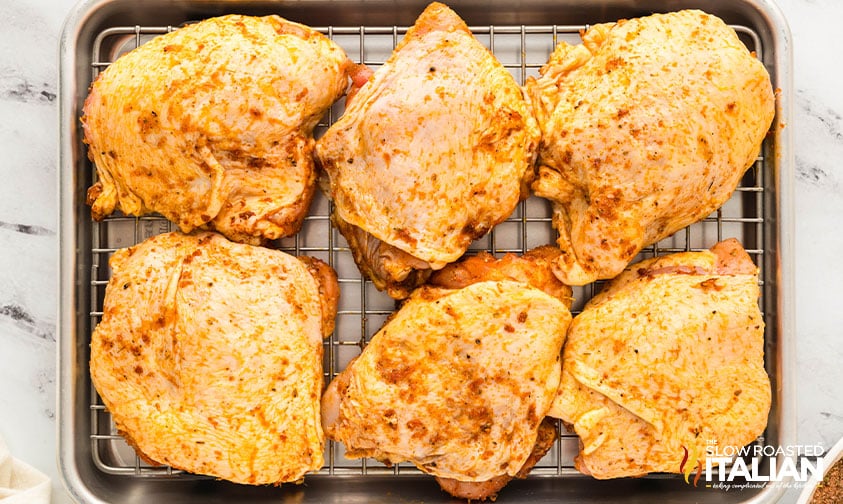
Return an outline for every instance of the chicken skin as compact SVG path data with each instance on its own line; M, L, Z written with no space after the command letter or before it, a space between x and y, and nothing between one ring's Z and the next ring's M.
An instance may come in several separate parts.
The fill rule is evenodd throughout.
M279 251L231 242L216 233L189 235L171 233L155 236L132 248L117 250L110 261L113 273L106 290L102 319L92 334L90 368L92 380L119 431L146 461L244 484L276 484L299 481L307 473L323 466L324 435L320 418L320 395L322 391L322 338L331 332L337 307L338 284L333 269L315 259L300 260Z
M699 11L688 10L593 26L583 34L583 45L558 44L540 75L526 83L542 133L538 176L532 187L536 195L552 200L561 256L555 269L561 280L572 286L615 277L645 247L709 215L729 198L749 166L753 164L774 115L774 93L766 67L747 50L734 31L718 18Z
M570 326L564 351L561 386L549 414L571 424L582 442L575 463L578 470L600 479L643 475L650 472L693 472L704 459L708 445L739 448L755 440L764 431L771 404L771 385L764 367L764 324L759 307L758 271L739 243L734 239L716 244L710 251L681 253L643 261L627 268L586 305Z
M532 178L535 153L540 133L520 87L505 67L473 36L464 22L449 7L433 2L422 14L395 49L389 60L361 85L342 116L317 143L316 154L326 174L325 190L334 203L333 221L349 243L360 270L394 298L405 298L413 288L424 282L431 272L459 259L473 241L509 216L520 200L528 195L527 185ZM356 82L366 75L363 70L354 73Z
M320 118L347 87L349 61L341 48L324 36L304 26L275 16L257 17L230 15L197 22L156 38L117 59L94 82L84 106L82 122L91 160L95 163L99 180L89 189L88 198L93 217L98 220L118 209L126 214L137 215L158 212L187 232L197 228L216 230L233 240L255 244L294 234L300 228L315 190L312 131Z
M410 461L423 471L436 477L443 489L459 497L478 499L493 497L512 477L524 477L556 440L555 425L542 422L556 394L561 373L560 354L569 322L570 290L555 279L543 251L524 258L508 257L496 262L489 255L450 265L432 277L433 284L416 289L366 346L362 353L330 383L323 397L323 423L328 437L344 444L349 458L372 457L388 464ZM454 271L473 261L466 271ZM545 274L534 274L535 269L545 269Z

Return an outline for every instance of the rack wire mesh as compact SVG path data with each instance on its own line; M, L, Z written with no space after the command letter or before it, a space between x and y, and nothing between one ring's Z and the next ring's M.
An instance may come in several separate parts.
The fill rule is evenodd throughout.
M357 355L397 306L393 300L376 289L371 281L361 278L345 240L330 223L331 202L318 193L300 232L275 244L280 249L294 255L309 255L322 259L337 271L342 292L335 330L324 344L324 376L327 383ZM636 260L681 251L702 250L727 237L738 237L760 269L762 305L768 271L764 263L765 223L769 217L764 203L766 160L760 154L730 200L710 216L643 250ZM579 34L588 25L527 25L509 26L471 26L472 32L501 62L522 85L529 76L535 76L557 43L563 40L577 44ZM108 260L115 250L138 243L153 235L174 230L175 226L160 216L133 217L114 215L92 225L90 280L91 297L90 316L91 327L95 327L102 317L102 303L109 276ZM199 478L165 466L151 466L140 459L117 431L104 405L91 384L90 440L94 465L103 472L131 477ZM471 245L469 254L484 250L498 256L508 252L521 253L538 246L555 242L556 234L551 225L551 207L546 201L533 197L521 203L507 220ZM315 28L343 46L351 59L376 69L382 65L407 31L407 26L328 26ZM118 57L158 35L172 31L177 27L121 26L106 29L96 37L92 50L91 76L92 80ZM418 470L409 463L388 467L372 459L345 460L343 445L329 441L326 446L325 467L318 473L329 475L417 474ZM560 436L552 449L530 473L534 476L560 476L577 474L572 461L578 450L578 438L560 426ZM584 287L575 287L573 313L577 313L601 286L601 281ZM757 33L745 26L733 26L749 49L761 57L762 48ZM343 110L344 101L340 100L317 127L316 134L321 134Z

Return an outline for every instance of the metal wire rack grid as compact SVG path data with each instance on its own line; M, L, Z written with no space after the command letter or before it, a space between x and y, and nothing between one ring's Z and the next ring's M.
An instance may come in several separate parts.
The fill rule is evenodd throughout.
M361 278L344 239L330 223L331 204L323 195L317 194L300 232L273 245L291 254L317 256L337 270L342 293L335 331L324 343L324 377L327 383L357 355L397 306L392 299L375 289L371 281ZM702 250L727 237L738 237L761 270L762 307L766 272L763 247L767 215L764 200L766 167L764 156L759 155L730 200L710 216L643 250L635 260L681 251ZM577 44L579 33L589 25L501 26L471 26L472 32L522 84L544 64L553 48L562 40ZM153 235L174 230L173 224L159 216L127 217L118 214L92 224L90 283L91 294L90 323L94 328L102 317L102 302L110 274L108 260L115 250L138 243ZM131 477L200 478L165 466L151 466L140 459L117 431L95 389L91 386L90 442L94 464L103 472ZM511 216L470 247L469 254L484 250L496 255L512 252L521 254L534 247L555 242L556 234L552 227L550 206L546 201L533 197L520 203ZM384 62L407 31L407 27L369 26L345 27L329 26L315 28L343 46L351 59L377 69ZM122 26L103 30L94 41L91 60L92 80L119 56L158 35L170 32L177 27ZM328 441L325 453L326 466L318 473L329 475L418 474L418 470L410 464L403 463L388 467L372 459L347 460L341 444ZM578 438L559 424L560 436L552 449L533 469L530 476L557 476L578 474L572 463L578 449ZM587 286L574 288L574 315L601 287L601 281ZM748 27L733 26L749 49L761 59L760 37ZM340 100L317 127L316 134L320 135L343 110L345 100Z

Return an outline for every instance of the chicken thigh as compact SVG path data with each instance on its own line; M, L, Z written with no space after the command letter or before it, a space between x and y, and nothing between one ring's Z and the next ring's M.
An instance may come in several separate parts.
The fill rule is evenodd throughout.
M538 79L532 78L526 83L542 131L538 176L532 187L536 194L552 201L562 254L557 263L557 275L568 285L582 285L619 274L641 249L712 213L730 197L748 167L753 164L774 115L774 95L768 72L721 19L698 11L688 10L593 26L583 34L583 45L558 44Z
M345 444L348 458L373 457L387 464L409 461L438 479L442 488L456 496L474 499L492 497L513 477L524 477L557 439L554 425L542 422L559 386L560 353L569 321L570 290L555 279L544 251L521 258L510 256L497 262L490 256L474 257L466 263L452 264L433 276L432 284L416 289L373 338L358 357L331 382L323 397L323 423L328 437Z
M433 2L420 16L395 49L388 61L363 83L342 116L317 143L317 156L327 175L326 192L334 203L333 221L345 237L362 272L395 298L404 298L432 272L460 258L474 240L508 217L522 198L528 195L539 131L523 93L511 74L472 34L464 22L446 6Z
M581 440L580 452L575 461L577 469L600 479L641 475L651 472L690 472L705 462L706 449L711 446L739 448L755 440L764 431L771 404L771 385L764 367L764 325L759 306L758 270L735 239L716 244L710 251L681 253L643 261L630 266L591 300L571 324L564 349L562 378L558 396L548 414L571 424Z
M234 241L256 243L291 235L299 230L315 190L312 132L318 120L347 87L348 58L339 46L310 28L274 16L260 17L230 15L198 22L157 37L117 59L94 82L84 106L82 122L91 160L95 163L99 179L88 191L94 219L100 219L118 209L133 216L157 211L187 232L197 228L215 229Z
M90 368L92 380L119 431L146 461L245 484L275 484L298 481L308 472L323 466L324 436L320 419L320 395L322 391L322 338L332 331L339 290L333 269L315 259L300 260L279 251L235 243L213 233L190 235L167 233L114 253L110 262L113 273L106 290L102 319L92 334Z

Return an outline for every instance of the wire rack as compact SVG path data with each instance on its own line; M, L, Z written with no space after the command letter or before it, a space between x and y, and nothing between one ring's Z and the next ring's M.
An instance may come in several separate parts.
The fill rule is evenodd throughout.
M335 330L324 343L324 377L327 383L357 355L396 307L396 303L359 274L346 241L330 223L331 202L318 193L300 232L275 244L279 249L292 254L318 257L337 270L342 293ZM763 250L765 227L765 159L759 156L730 200L712 215L643 250L636 260L681 251L702 250L725 238L737 236L760 269L762 298L767 274ZM577 44L580 32L588 25L506 26L489 25L470 27L479 41L488 47L521 85L544 64L555 45L562 40ZM110 272L107 262L114 251L140 242L153 235L174 230L175 226L160 216L131 217L114 215L92 225L90 284L91 293L90 322L94 328L102 317L102 303ZM90 439L94 465L103 472L131 477L171 478L203 478L163 466L154 467L144 463L118 433L98 395L91 384ZM533 197L520 203L512 215L488 234L472 244L469 254L484 250L499 256L506 252L523 253L534 247L555 242L556 234L551 225L551 207L546 201ZM343 47L351 59L377 69L387 59L408 28L395 26L316 27ZM95 39L92 51L91 80L118 57L158 35L172 31L175 27L120 26L104 30ZM418 474L418 470L409 463L388 467L372 459L350 460L343 457L344 450L341 444L330 441L326 445L324 475L349 475ZM578 474L573 467L573 459L578 450L578 438L559 425L560 436L553 447L531 472L531 476L557 476ZM575 315L602 285L597 282L584 287L575 287L572 311ZM733 26L749 49L761 57L760 38L750 28ZM319 136L343 110L344 103L341 99L316 128Z

